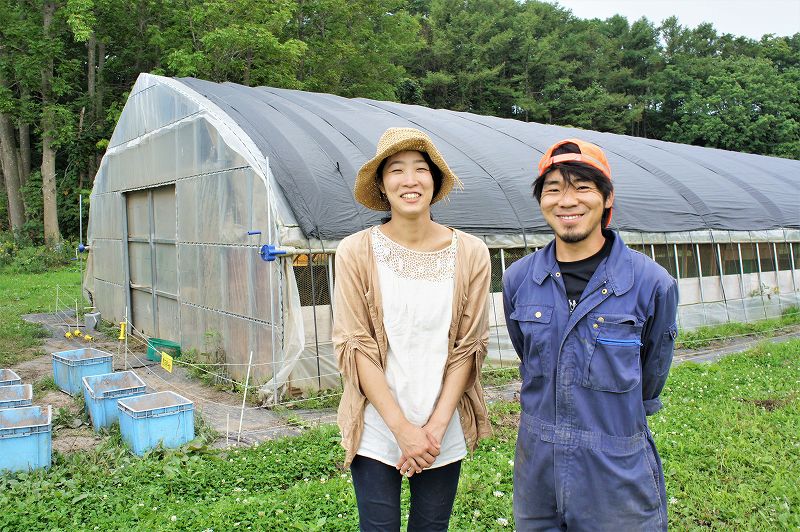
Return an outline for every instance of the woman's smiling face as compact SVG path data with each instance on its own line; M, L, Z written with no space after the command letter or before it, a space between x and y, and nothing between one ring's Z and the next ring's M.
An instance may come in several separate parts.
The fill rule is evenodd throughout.
M415 217L429 212L434 190L434 181L431 170L421 152L415 151L401 151L387 158L383 167L381 178L380 189L387 197L393 214L408 217Z

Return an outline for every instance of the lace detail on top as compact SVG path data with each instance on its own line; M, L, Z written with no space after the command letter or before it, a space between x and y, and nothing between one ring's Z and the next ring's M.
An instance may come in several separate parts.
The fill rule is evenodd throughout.
M377 226L372 228L372 247L376 261L389 267L397 276L408 279L434 281L451 280L454 276L457 241L456 233L454 231L450 246L441 250L429 252L412 250L402 246L385 236Z

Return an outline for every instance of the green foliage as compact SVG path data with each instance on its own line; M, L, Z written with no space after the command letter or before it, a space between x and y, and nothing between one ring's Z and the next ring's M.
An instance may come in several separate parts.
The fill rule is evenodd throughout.
M800 310L797 306L784 309L781 317L761 320L748 323L729 323L712 326L701 327L692 331L680 331L675 344L677 348L695 349L721 343L734 338L744 336L773 336L782 332L785 328L800 324Z
M797 386L800 379L800 341L794 340L779 344L765 343L750 352L726 358L715 364L684 364L673 370L664 392L665 408L649 421L664 463L672 527L677 530L698 529L753 530L792 530L800 527L800 470L800 397Z
M42 137L46 133L56 150L57 206L61 233L74 240L79 232L78 195L90 191L96 170L135 80L141 72L289 88L386 100L619 133L781 157L800 158L800 33L787 37L764 36L760 41L719 33L708 23L687 29L672 16L659 25L644 18L632 22L618 15L605 20L582 20L557 4L533 0L412 0L276 0L187 0L179 2L104 0L68 0L56 3L52 23L45 35L43 3L0 0L0 110L16 128L14 142L30 139L29 162L21 192L25 211L24 237L40 244L44 233L41 177ZM0 230L6 230L9 208L5 189L0 190ZM52 72L52 82L44 83L43 72Z
M350 473L341 469L343 456L336 427L324 426L308 430L302 436L271 441L246 449L212 450L200 441L178 450L155 449L141 459L130 454L122 445L118 429L111 429L96 450L56 455L50 471L0 475L0 529L94 529L222 530L251 527L260 530L354 530L359 526ZM664 463L671 528L678 530L722 529L727 530L792 530L800 526L800 413L797 383L800 378L800 339L780 344L765 344L750 352L731 356L716 364L683 364L673 370L662 397L666 407L649 420ZM464 463L451 522L452 530L512 530L512 473L520 403L498 402L489 407L493 432ZM404 482L402 497L407 506L410 492Z
M4 271L0 276L0 299L3 303L0 312L0 367L11 367L15 364L42 354L39 348L43 337L49 335L41 326L23 321L21 316L30 313L52 311L56 302L56 292L60 294L62 308L73 306L75 298L80 297L80 277L78 269L73 266L43 274L21 273L11 273Z
M46 392L51 391L56 391L60 390L60 389L55 382L52 376L48 375L43 377L39 379L33 383L34 400L39 400Z

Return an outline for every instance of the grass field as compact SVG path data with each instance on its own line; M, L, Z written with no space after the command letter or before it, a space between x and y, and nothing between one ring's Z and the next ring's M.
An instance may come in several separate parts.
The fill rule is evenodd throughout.
M110 434L96 451L57 455L50 471L0 476L0 530L157 530L357 530L357 515L349 474L338 467L343 457L335 427L322 426L296 438L273 441L246 450L213 451L200 446L182 451L155 451L140 460L123 449L118 434ZM800 339L777 344L765 343L753 350L712 364L683 364L673 370L663 396L666 407L650 420L665 465L671 526L675 530L797 530L800 523ZM494 433L465 463L450 529L454 530L512 530L512 467L519 404L502 402L490 407Z
M0 476L0 530L227 530L232 529L357 530L357 516L349 473L339 467L343 458L336 427L322 426L296 438L273 441L246 450L208 450L201 441L181 451L155 451L140 460L123 448L118 432L107 433L96 450L55 456L51 470ZM666 408L649 420L665 465L672 530L800 530L800 339L777 344L770 343L710 365L686 363L673 369L663 395ZM511 502L513 460L519 404L499 401L490 407L494 433L464 464L451 530L513 530ZM64 299L77 297L80 280L75 268L40 274L0 274L0 366L7 367L35 354L42 338L39 327L23 323L20 314L50 310L55 301L56 285L68 293ZM687 346L705 345L727 334L768 334L777 327L798 323L798 317L791 313L780 319L758 324L720 326L681 336ZM516 368L500 368L486 375L486 385L499 385L516 376ZM327 404L327 398L312 398L310 403Z
M24 314L51 311L55 308L57 290L63 307L74 305L74 301L80 294L80 275L77 267L68 267L59 270L36 274L2 272L0 276L0 367L7 367L40 353L35 348L39 346L45 333L40 326L24 322L20 316Z

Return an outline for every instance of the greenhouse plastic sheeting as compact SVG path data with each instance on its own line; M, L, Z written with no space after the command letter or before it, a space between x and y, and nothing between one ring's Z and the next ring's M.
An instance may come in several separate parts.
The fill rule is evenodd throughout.
M800 227L800 161L745 154L618 135L392 103L264 87L252 88L229 83L219 84L184 77L181 81L222 108L250 137L270 162L270 167L306 237L336 240L378 222L382 214L365 209L353 200L352 189L357 169L374 154L379 135L390 126L412 126L427 131L465 187L451 194L450 201L433 206L435 220L478 234L550 232L531 197L531 187L538 158L553 142L575 136L598 144L606 151L614 178L616 194L612 228L645 232L681 232L706 229L753 230Z

